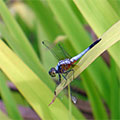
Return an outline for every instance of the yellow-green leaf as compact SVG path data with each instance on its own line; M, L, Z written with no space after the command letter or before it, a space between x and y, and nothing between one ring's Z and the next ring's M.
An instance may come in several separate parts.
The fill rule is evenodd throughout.
M68 119L68 110L64 105L58 98L55 103L55 104L49 107L48 106L48 105L51 100L53 96L53 94L51 90L47 86L31 69L23 63L24 62L17 57L5 44L4 42L0 41L0 59L1 57L0 64L0 68L6 75L16 86L21 93L26 99L29 103L42 119L47 119L51 120L56 119L60 120L63 119ZM84 118L81 114L79 119L84 119ZM73 120L75 119L74 115L73 117L72 115ZM45 76L44 76L45 78L47 77Z
M113 46L111 45L113 45L120 40L120 21L119 21L115 24L107 31L101 36L102 40L92 49L82 57L82 58L74 68L74 78L75 78L89 66L97 57L110 47L112 47L110 46L115 47ZM68 81L67 79L67 84L65 80L62 81L60 85L56 88L55 93L56 91L56 95L58 95L62 90L63 89L73 80L73 79L72 75L69 79ZM120 56L118 56L119 58L120 61Z
M0 69L0 90L2 98L6 108L6 110L8 114L11 118L16 119L22 120L22 118L19 112L16 104L14 99L13 98L11 93L6 83L6 82L8 79Z
M115 23L119 20L119 17L112 7L107 0L91 0L93 1L87 0L86 1L80 0L74 0L75 3L78 8L94 31L99 37ZM117 44L113 46L115 47L112 47L108 50L111 56L112 56L116 63L119 67L120 69L120 61L119 63L120 57L119 53L120 49L120 42Z

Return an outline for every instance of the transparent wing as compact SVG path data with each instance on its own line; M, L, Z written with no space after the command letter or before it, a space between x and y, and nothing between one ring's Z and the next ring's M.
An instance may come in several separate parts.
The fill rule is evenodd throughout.
M60 60L68 58L72 58L71 57L65 50L61 44L61 43L56 44L52 43L51 43L48 41L42 41L42 43L49 51L50 49L50 51L56 58L56 59Z

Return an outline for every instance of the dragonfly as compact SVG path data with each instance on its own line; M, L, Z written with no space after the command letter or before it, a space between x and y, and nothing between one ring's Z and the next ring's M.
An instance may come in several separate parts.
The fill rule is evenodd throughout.
M101 41L101 38L99 39L94 42L87 48L83 51L77 55L73 57L70 56L61 45L62 44L58 44L58 45L55 50L54 47L55 49L54 45L51 44L45 41L42 41L42 43L49 51L50 49L50 51L58 60L58 64L54 67L53 67L48 71L50 72L48 72L51 77L56 77L57 73L59 77L59 84L61 81L61 75L67 82L67 77L68 73L72 71L74 74L74 70L72 69L73 67L80 58L91 49L98 43ZM60 57L57 51L58 48L60 52L61 50L60 55L64 54L62 55L64 56Z

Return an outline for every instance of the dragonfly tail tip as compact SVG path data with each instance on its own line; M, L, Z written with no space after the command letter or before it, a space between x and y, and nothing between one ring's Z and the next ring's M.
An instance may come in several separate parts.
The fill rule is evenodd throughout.
M97 39L100 41L103 39L101 38Z

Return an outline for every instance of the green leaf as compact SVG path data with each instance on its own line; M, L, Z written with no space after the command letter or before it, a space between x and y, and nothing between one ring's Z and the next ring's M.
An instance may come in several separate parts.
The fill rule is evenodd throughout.
M74 68L74 78L75 78L87 68L97 57L107 49L113 45L120 40L120 21L118 22L114 25L107 31L101 36L101 38L102 40L93 48L84 55ZM90 83L90 81L88 82L84 82L84 83L86 87L87 92L89 96L93 110L94 116L95 114L96 119L101 118L106 118L107 116L105 111L103 107L101 101L100 103L100 98L97 94L92 81ZM66 86L72 82L73 78L72 74L71 72L69 76L70 76L72 77L68 78L67 83L64 79L61 83L56 89L55 91L56 95L54 96L57 96ZM97 107L96 105L98 105L95 103L97 103L101 104Z
M84 55L74 68L74 78L75 78L87 68L98 56L110 47L120 40L120 21L117 22L117 23L112 26L109 30L104 33L101 37L102 40L93 48ZM67 83L64 81L62 81L62 83L57 87L56 91L56 95L60 93L60 91L64 88L73 80L72 75L67 82ZM64 85L65 83L67 84L65 85Z
M47 6L45 6L44 2L39 0L36 0L35 2L31 0L25 0L32 9L34 12L39 21L41 27L43 31L44 32L45 32L48 38L53 41L57 35L61 33L61 30L56 23L55 18L54 20L53 16L52 12L51 12L49 7ZM47 4L46 0L45 3Z
M0 27L2 34L2 36L7 42L10 46L22 59L26 64L27 62L27 64L39 77L44 83L45 81L45 83L49 88L53 90L55 88L55 84L53 84L53 82L50 78L41 64L37 62L33 61L32 60L29 56L29 59L26 60L26 57L23 56L24 53L27 57L28 54L32 54L31 53L27 53L25 49L24 50L23 52L23 46L21 45L25 43L23 42L19 39L20 44L18 44L14 38L10 33L6 27L7 26L3 25L1 26ZM78 119L80 119L82 115L80 113L75 107L71 108L73 109L73 115ZM67 110L68 109L67 107L68 101L67 103L67 99L68 98L64 97L64 102L63 100L64 106L64 108L65 106ZM7 21L8 23L9 19L8 18L5 22ZM27 49L27 45L26 43L26 47ZM7 12L9 12L8 10ZM10 15L9 17L11 17ZM40 89L39 91L41 91ZM12 25L12 22L11 23ZM14 24L13 25L14 27ZM51 31L51 28L50 29ZM46 109L47 111L47 108Z
M56 18L61 27L66 35L70 41L70 42L74 49L70 51L75 51L79 52L77 54L81 51L85 49L90 43L90 38L87 33L83 27L83 26L79 20L74 13L71 7L70 6L68 1L58 1L48 0L49 6L50 4L51 9L55 15ZM107 103L108 105L109 99L108 95L109 91L109 84L110 72L106 65L100 57L96 62L96 63L92 65L88 70L87 68L87 74L89 73L91 77L91 79L93 79L99 89L99 90ZM101 74L97 72L98 68L100 70L102 74ZM103 78L106 83L105 85L103 82L102 82ZM87 76L83 76L86 77L87 80ZM71 47L68 48L71 49ZM105 73L107 74L104 74Z
M24 63L1 41L0 42L1 46L0 47L0 59L1 57L0 63L0 67L2 70L7 76L16 86L21 93L26 99L29 103L42 119L51 119L49 120L57 119L59 120L64 119L68 120L68 110L64 105L58 98L55 103L55 104L49 107L48 106L49 103L53 96L53 94L52 92L42 80L30 69ZM79 115L79 119L84 119L84 118L80 113ZM47 73L45 77L44 75L44 79L47 79ZM72 119L74 120L76 116L72 116ZM43 74L44 71L40 73Z
M116 22L120 19L119 18L115 11L114 10L111 6L108 1L104 0L93 0L92 2L88 0L85 1L81 0L74 0L74 2L87 21L97 35L98 36L100 37L102 34ZM108 50L111 55L115 61L116 63L119 67L120 69L120 61L119 63L120 57L119 53L120 49L120 41L119 43L112 47Z
M38 23L37 27L38 26L37 30L38 29L37 33L38 35L38 40L40 43L39 42L41 55L42 61L43 65L44 63L44 68L46 68L47 72L49 70L51 66L55 66L57 64L56 60L52 54L49 53L51 52L46 50L45 45L44 47L41 43L42 41L41 40L45 39L47 37L46 34L45 35L43 31L39 25ZM80 114L78 109L72 104L72 114L77 118L75 119L80 119L81 114ZM66 96L62 95L62 101L61 99L61 95L59 98L64 105L69 109L68 104L68 98L67 100Z
M8 80L8 79L1 70L0 72L0 89L3 100L6 107L6 109L8 113L8 114L11 118L16 119L22 120L22 117L21 117L16 105L15 100L13 99L11 94L6 84L6 80Z
M119 0L113 1L115 0L111 0L107 1L111 4L112 8L114 8L114 9L119 16L120 16L120 12L118 11L120 11L119 4L120 6L120 1Z
M33 12L27 5L22 2L15 2L17 3L13 3L10 8L10 9L14 10L16 14L14 15L18 14L16 15L19 15L22 20L26 23L27 27L30 27L28 28L32 29L36 18Z
M90 103L92 108L93 114L96 120L101 119L108 119L108 117L103 103L99 94L98 90L95 85L93 81L90 77L89 74L86 74L86 73L85 71L85 75L87 75L88 78L89 79L84 79L83 82L84 86L88 96ZM81 75L84 75L84 71L83 74Z
M39 65L39 61L34 51L33 50L32 46L31 46L23 32L13 17L12 15L11 17L11 15L4 3L3 0L0 0L0 13L2 17L2 18L6 25L10 33L14 40L14 44L16 44L16 46L17 46L19 50L19 51L23 51L21 53L22 58L23 56L27 63L28 61L29 59L30 61L30 57L32 62L36 62L36 64L38 63ZM22 47L20 48L19 49L18 45ZM26 51L25 53L24 55L24 51Z
M78 44L78 40L82 40L80 41L83 46L84 49L86 46L87 45L83 44L85 39L86 41L86 42L90 43L88 34L87 34L82 25L79 21L75 14L74 13L71 9L67 1L62 1L64 0L60 1L48 0L48 2L52 10L55 15L58 22L68 38L71 42L71 43L75 49L80 51L81 50L81 46Z
M19 26L15 20L11 15L9 11L5 5L3 1L4 0L0 0L0 13L6 25L4 29L3 27L5 33L2 34L5 36L3 36L7 42L11 47L26 64L43 80L45 75L45 72L42 73L44 74L39 74L43 71L45 71L34 51L32 47L28 41L28 40ZM54 84L47 75L48 78L43 81L53 90L54 88ZM10 39L9 37L10 35Z
M111 57L111 96L110 94L111 98L111 119L120 119L120 113L119 115L120 111L120 91L119 82L117 78L117 72L116 65L113 59Z

